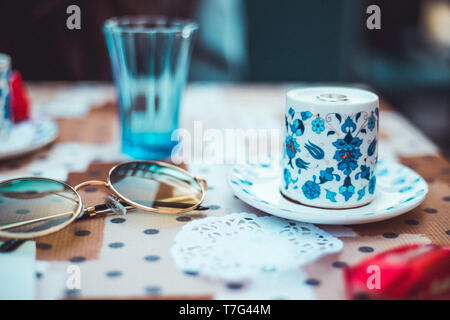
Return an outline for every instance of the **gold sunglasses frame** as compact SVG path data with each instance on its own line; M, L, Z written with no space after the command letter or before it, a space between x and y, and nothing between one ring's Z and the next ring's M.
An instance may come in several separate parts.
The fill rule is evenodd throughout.
M129 205L130 209L135 208L154 213L165 214L179 214L189 212L194 210L200 206L204 199L207 188L206 180L202 178L193 176L190 172L178 167L162 161L155 161L137 160L135 161L128 161L119 163L111 168L108 173L107 181L95 180L91 180L83 182L73 187L66 183L55 179L40 177L26 177L14 178L2 181L0 183L7 183L19 179L32 179L53 181L61 184L69 188L78 197L78 206L72 215L72 217L65 222L45 230L35 232L17 233L0 231L0 238L12 239L32 239L48 235L60 231L82 216L87 215L94 218L97 214L94 206L84 208L84 204L78 190L87 186L102 186L109 190L114 195ZM199 201L190 207L173 210L166 210L147 207L139 204L125 197L116 190L111 183L110 178L113 171L120 166L128 163L145 164L152 164L180 171L198 183L201 188L201 197ZM42 220L46 220L54 216L42 217ZM104 213L111 210L104 210ZM183 200L178 198L178 201ZM56 218L58 215L54 215Z

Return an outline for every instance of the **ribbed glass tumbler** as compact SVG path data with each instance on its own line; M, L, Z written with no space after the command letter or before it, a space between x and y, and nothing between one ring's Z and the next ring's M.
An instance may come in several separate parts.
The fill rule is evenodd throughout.
M114 80L118 98L122 135L122 152L134 158L143 159L162 159L171 155L172 149L177 142L172 140L172 134L178 127L179 109L181 97L188 73L191 54L198 25L192 21L173 18L154 16L139 16L133 17L112 18L105 22L103 29L111 61Z

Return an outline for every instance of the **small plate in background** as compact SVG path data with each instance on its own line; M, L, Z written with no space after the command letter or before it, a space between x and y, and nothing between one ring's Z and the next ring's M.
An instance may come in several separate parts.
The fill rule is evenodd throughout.
M30 153L42 148L56 140L58 136L58 125L52 119L35 119L22 122L18 124L14 125L6 142L0 143L0 161L18 157L28 153Z

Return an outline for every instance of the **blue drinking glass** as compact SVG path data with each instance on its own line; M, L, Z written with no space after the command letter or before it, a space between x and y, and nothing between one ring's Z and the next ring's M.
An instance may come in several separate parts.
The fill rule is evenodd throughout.
M181 97L188 73L191 54L194 40L198 27L197 23L187 20L157 16L138 16L132 17L111 18L104 23L103 29L110 57L115 85L117 93L122 133L122 152L138 159L161 159L170 156L172 149L177 142L172 140L172 134L178 127L179 109Z

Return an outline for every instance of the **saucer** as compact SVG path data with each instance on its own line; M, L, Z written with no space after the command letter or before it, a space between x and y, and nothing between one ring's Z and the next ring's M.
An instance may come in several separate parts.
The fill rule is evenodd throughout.
M32 120L25 121L13 126L9 136L5 143L0 143L0 160L4 160L20 156L37 150L53 142L58 137L58 126L52 119L34 119Z
M377 167L377 182L374 201L362 207L343 209L326 209L307 206L287 200L280 193L281 174L282 170L277 164L249 164L236 166L228 172L227 181L234 194L249 205L267 213L286 219L317 224L343 225L362 224L385 220L398 216L413 209L423 202L428 192L428 186L422 177L412 170L396 162L379 160Z

